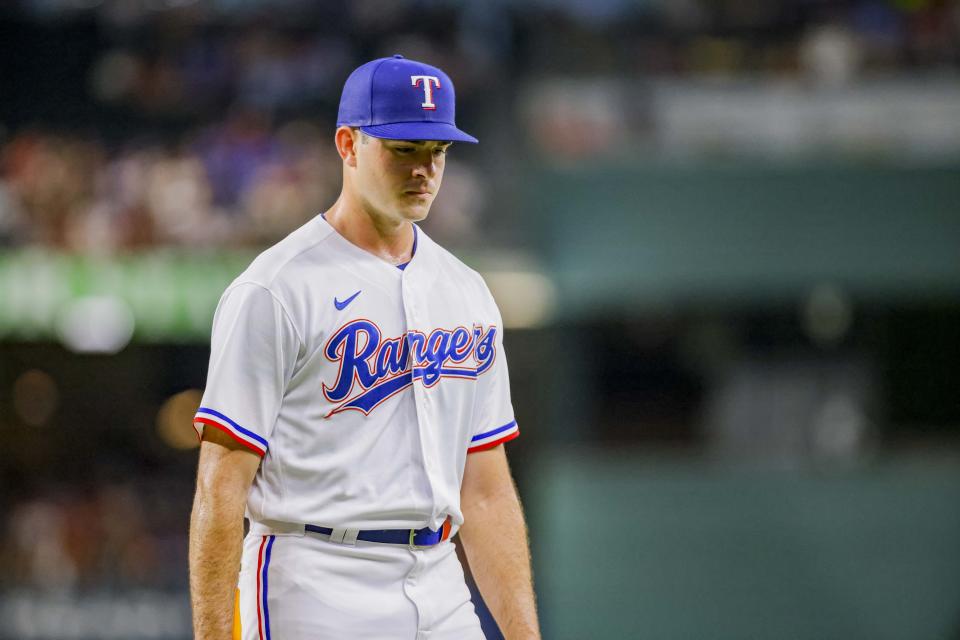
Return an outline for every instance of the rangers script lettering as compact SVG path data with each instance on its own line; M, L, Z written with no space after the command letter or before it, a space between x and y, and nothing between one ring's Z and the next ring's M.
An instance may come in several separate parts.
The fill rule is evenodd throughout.
M433 386L443 377L475 379L490 368L496 356L495 339L497 328L474 325L472 333L462 326L452 330L435 328L428 336L414 330L408 331L405 341L402 337L381 340L382 332L376 324L368 320L355 320L343 326L330 337L325 349L325 357L332 362L340 362L337 378L332 386L323 385L324 396L331 402L343 402L328 413L327 418L343 410L356 409L367 415L384 400L421 379L425 386ZM460 364L468 360L472 352L476 367L445 366L449 363ZM353 390L359 384L361 391L353 396Z

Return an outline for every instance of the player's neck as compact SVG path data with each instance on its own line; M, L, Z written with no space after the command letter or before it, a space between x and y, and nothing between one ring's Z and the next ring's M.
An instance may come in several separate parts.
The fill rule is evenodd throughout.
M396 221L367 211L357 203L351 203L345 195L341 195L325 214L326 221L342 236L353 244L391 264L401 264L410 260L414 238L412 224L405 220Z

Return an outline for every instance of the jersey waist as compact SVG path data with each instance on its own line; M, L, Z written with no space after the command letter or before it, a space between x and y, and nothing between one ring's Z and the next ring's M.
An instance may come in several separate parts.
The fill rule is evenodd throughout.
M420 532L418 535L431 531L445 531L449 538L451 529L455 532L462 523L462 519L449 515L426 523L404 522L400 524L389 523L382 526L346 526L331 524L290 522L274 520L250 520L249 533L256 536L267 535L278 535L301 536L311 533L316 533L338 537L342 540L345 534L348 539L370 539L374 541L392 541L393 535L378 535L384 532ZM359 535L363 532L374 535Z

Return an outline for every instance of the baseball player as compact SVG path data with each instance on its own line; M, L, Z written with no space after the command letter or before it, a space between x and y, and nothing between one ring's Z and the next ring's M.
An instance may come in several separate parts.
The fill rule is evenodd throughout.
M378 639L468 640L483 637L451 538L458 533L479 588L506 638L539 638L524 520L502 444L519 435L511 404L500 313L483 280L419 229L441 185L445 156L452 142L478 142L455 126L455 86L442 70L398 55L362 64L346 79L334 139L343 164L343 189L333 206L260 255L224 292L214 318L207 387L193 423L202 440L190 536L190 580L196 639L214 640ZM249 518L249 533L243 537L243 517Z

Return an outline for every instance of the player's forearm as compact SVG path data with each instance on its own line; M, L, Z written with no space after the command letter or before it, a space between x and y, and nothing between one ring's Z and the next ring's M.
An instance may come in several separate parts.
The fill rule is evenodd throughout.
M232 636L234 609L234 596L237 583L242 547L244 501L236 496L219 495L199 484L191 517L189 558L191 598L194 622L194 637L198 640L230 640Z
M512 485L496 494L463 506L465 522L459 533L473 576L485 602L496 620L506 640L524 640L540 638L532 580L527 532L521 506Z

